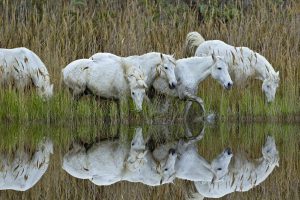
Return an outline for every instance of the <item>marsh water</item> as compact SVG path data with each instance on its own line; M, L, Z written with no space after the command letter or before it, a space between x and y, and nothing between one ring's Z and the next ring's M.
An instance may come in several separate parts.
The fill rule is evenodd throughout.
M41 124L0 124L1 134L0 199L165 199L200 199L207 194L216 195L223 199L299 199L300 183L300 124L263 123L247 124L227 123L206 124L198 123L196 124L157 125L131 125L59 124L50 126ZM224 152L231 155L231 160L227 171L221 176L209 176L210 172L204 170L206 163L210 163ZM128 163L128 156L132 154L133 139L137 139L138 134L140 138L136 142L146 144L136 148L137 154L136 159ZM173 154L177 156L173 163L167 165L170 173L167 179L161 180L162 175L169 172L165 170L166 160ZM134 162L146 155L152 156L156 153L154 167L144 168L152 162L146 159ZM222 185L231 172L234 180L226 184L226 188L234 187L226 192ZM269 159L261 172L255 172L263 160ZM266 147L267 138L272 138L276 145L272 147ZM188 144L186 150L178 150L178 144ZM224 170L226 166L221 164L216 170ZM126 166L132 175L124 175ZM160 164L159 157L166 158ZM239 163L234 169L232 162ZM268 154L278 152L276 156ZM182 164L177 166L174 162Z

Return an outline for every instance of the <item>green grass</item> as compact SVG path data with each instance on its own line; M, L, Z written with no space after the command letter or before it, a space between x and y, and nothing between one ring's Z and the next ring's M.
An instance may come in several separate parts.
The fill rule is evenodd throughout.
M117 104L107 102L97 102L92 98L85 98L76 103L70 98L68 93L61 86L60 73L62 68L75 59L86 58L97 52L109 52L123 56L146 53L152 51L157 51L171 54L175 53L176 58L182 58L184 54L184 41L187 33L191 31L198 31L207 39L219 39L236 46L246 46L262 54L268 59L275 69L280 71L281 82L277 93L275 102L271 105L265 105L260 81L250 81L248 87L242 90L234 86L233 91L224 91L221 86L211 79L206 80L199 86L199 96L203 98L207 109L218 114L222 120L242 119L247 120L299 120L300 111L299 88L300 72L299 47L300 41L299 2L292 0L290 6L282 8L281 1L260 0L253 0L251 9L245 9L237 2L232 1L222 10L216 2L196 5L196 9L190 7L181 1L169 3L162 0L157 2L145 0L123 1L62 1L58 2L50 1L26 1L21 4L17 1L1 0L0 5L3 11L0 15L0 35L1 47L6 48L25 46L38 54L47 66L54 86L55 97L46 104L32 94L20 95L11 91L1 89L0 100L1 107L0 114L0 120L29 121L37 120L51 122L56 122L72 120L89 120L94 121L108 119L113 122L118 120ZM156 107L151 105L145 105L143 112L139 113L134 112L132 102L123 104L121 114L123 123L135 121L159 122L164 121L172 122L176 119L182 118L184 103L174 100L168 114L159 114ZM198 10L204 18L203 22L198 20Z

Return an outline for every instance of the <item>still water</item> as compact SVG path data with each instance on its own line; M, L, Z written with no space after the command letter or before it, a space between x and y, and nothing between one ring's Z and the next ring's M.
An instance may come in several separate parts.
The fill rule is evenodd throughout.
M1 134L0 147L0 199L203 199L215 198L226 199L299 199L300 183L300 126L293 124L212 124L198 124L156 125L133 125L127 126L119 125L109 126L90 124L68 124L45 126L41 124L20 125L4 124L0 125Z

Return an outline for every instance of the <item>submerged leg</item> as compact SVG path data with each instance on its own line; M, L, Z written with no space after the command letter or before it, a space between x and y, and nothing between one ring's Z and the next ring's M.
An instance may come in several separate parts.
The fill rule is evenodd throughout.
M188 113L192 104L192 101L187 101L186 106L185 104L184 117L184 121L186 121Z
M187 98L190 100L194 101L198 103L202 109L204 113L206 112L204 107L204 103L202 99L199 97L190 93L186 92L184 94L186 97Z

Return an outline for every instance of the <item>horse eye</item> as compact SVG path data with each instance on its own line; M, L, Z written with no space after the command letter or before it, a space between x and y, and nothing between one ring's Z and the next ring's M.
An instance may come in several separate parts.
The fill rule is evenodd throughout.
M267 85L267 88L270 88L270 85Z
M132 95L135 95L134 91L133 93L132 91Z
M220 67L216 68L219 70L222 70L222 68Z
M168 168L165 168L165 171L168 171Z
M134 146L136 144L134 142L130 145Z
M169 67L165 67L166 71L168 68Z
M221 168L216 169L219 170L219 171L223 169Z

